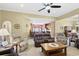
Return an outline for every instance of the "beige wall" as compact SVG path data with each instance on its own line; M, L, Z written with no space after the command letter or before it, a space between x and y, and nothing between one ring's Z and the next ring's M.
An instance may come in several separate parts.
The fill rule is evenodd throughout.
M0 21L1 19L1 10L0 12Z
M2 24L4 21L11 21L12 25L12 34L16 36L27 37L29 33L30 25L30 21L27 17L27 16L22 14L11 12L6 11L2 11L2 22L1 20ZM16 29L14 26L14 24L20 24L20 29ZM26 26L27 23L28 26Z
M5 11L4 9L3 11L0 11L0 24L2 24L3 22L8 20L12 22L12 34L18 35L19 36L19 35L23 37L27 37L29 33L29 30L30 30L30 23L32 22L30 21L29 16L30 18L44 18L44 19L51 19L52 18L53 19L53 17L50 16L42 16L43 15L27 14L27 13L19 13L19 12ZM55 31L56 31L56 33L60 33L60 32L63 32L63 29L62 28L63 26L65 26L65 25L71 25L71 22L67 20L71 20L67 18L72 16L70 16L75 14L75 15L78 14L79 11L79 9L76 10L64 15L60 17L57 17L55 18L56 19L56 23L55 23ZM51 25L49 26L52 31L52 36L54 32L53 31L54 30L54 26L53 26L54 25L52 21ZM14 28L14 24L20 24L20 29L16 29ZM26 27L26 23L28 26ZM68 16L68 17L65 17L65 16ZM69 15L69 16L68 15Z
M0 12L0 21L1 19L1 10Z
M64 32L64 26L74 27L72 28L77 29L75 28L78 21L78 20L77 16L75 19L74 15L75 16L74 14L73 18L66 18L56 21L56 33L60 33Z
M75 15L79 15L79 9L79 8L77 9L76 9L68 13L63 15L56 18L57 19L56 24L56 28L55 26L56 32L56 33L60 33L64 31L63 27L66 26L73 26L74 23L75 25L75 20L76 22L79 18L79 16L78 17L74 17ZM74 21L74 22L73 23L73 21Z
M64 28L62 27L67 26L71 26L73 24L69 21L66 20L68 19L61 19L63 20L56 21L56 28L55 26L56 30L56 33L60 33L64 32Z
M44 16L40 15L42 16L30 14L25 13L27 14L23 13L15 12L2 10L1 13L2 13L1 16L2 16L2 20L1 21L0 20L1 24L5 21L11 21L12 25L12 34L16 36L18 36L16 35L23 37L27 37L29 33L29 31L31 27L30 26L31 22L29 18L39 18L50 19L51 17L50 16L46 17L48 16ZM20 24L20 29L15 29L14 24ZM26 26L27 23L28 26ZM53 31L53 30L52 29L52 31Z
M2 21L1 10L0 12L0 29L1 27L1 19Z

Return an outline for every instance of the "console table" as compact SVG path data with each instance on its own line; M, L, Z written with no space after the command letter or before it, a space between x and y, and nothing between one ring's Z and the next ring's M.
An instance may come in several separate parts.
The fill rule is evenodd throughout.
M19 51L18 46L19 48L19 43L22 41L15 41L17 42L13 42L13 43L8 45L4 47L0 47L0 55L11 54L13 56L18 56L19 54L18 49ZM16 51L14 53L14 45L16 47Z
M0 55L4 55L8 54L9 55L13 55L13 48L9 47L10 48L0 47Z

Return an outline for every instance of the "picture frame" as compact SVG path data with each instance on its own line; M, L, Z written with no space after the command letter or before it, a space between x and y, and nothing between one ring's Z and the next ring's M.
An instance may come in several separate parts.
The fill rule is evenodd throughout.
M62 26L60 26L60 29L63 30L65 28Z
M20 24L14 24L14 28L16 29L20 29Z
M26 27L28 27L28 24L26 24Z

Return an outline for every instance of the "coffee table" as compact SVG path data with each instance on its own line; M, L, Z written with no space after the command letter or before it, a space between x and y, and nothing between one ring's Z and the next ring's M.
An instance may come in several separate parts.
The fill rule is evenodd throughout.
M67 54L67 46L60 43L55 43L59 45L58 47L53 47L48 44L50 43L44 43L42 44L41 45L42 51L45 55L50 56L66 56Z

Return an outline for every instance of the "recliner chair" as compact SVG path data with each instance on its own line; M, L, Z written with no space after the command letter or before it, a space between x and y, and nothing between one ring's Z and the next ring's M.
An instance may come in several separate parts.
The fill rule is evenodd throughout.
M76 47L79 49L79 39L76 39L75 46Z

